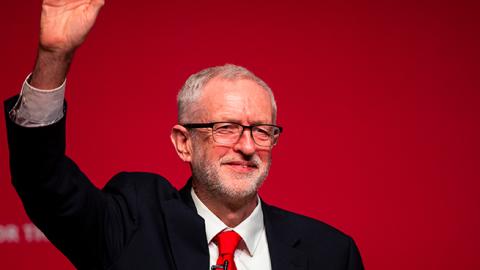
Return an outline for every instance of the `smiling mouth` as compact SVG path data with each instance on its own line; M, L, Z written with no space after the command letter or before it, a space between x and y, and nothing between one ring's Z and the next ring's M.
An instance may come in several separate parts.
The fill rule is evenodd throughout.
M236 171L243 172L250 172L254 170L258 169L258 166L255 164L251 162L228 162L221 165L225 165L232 169Z

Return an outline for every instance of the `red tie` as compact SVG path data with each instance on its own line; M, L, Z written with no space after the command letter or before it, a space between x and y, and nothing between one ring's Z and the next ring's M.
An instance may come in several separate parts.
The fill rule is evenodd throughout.
M225 261L228 261L228 270L237 270L234 260L234 253L241 238L236 232L232 231L223 231L216 236L217 243L219 251L219 256L217 260L217 265L223 265Z

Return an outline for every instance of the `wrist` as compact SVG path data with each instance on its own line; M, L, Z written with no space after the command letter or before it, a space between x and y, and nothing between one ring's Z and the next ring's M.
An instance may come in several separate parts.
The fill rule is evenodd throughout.
M74 53L73 51L62 51L54 50L56 51L45 49L40 46L38 50L37 58L33 72L29 83L34 87L40 89L51 89L56 88L61 85L64 81L68 72Z
M70 62L73 56L75 50L73 49L68 50L64 49L54 49L45 47L41 45L38 46L37 62L39 59L43 61L59 63L64 62Z

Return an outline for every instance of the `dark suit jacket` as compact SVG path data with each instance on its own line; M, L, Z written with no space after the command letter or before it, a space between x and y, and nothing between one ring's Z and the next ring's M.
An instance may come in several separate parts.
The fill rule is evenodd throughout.
M178 191L162 176L146 173L119 173L101 190L97 189L65 154L65 118L50 126L38 128L27 128L16 125L6 116L12 181L31 220L41 229L54 245L62 251L78 269L127 269L131 270L166 269L191 270L209 268L209 254L203 219L197 213L189 192L190 184ZM262 202L266 232L273 270L301 269L344 270L364 269L355 243L350 237L319 221L282 210ZM5 108L8 112L17 98L5 102Z

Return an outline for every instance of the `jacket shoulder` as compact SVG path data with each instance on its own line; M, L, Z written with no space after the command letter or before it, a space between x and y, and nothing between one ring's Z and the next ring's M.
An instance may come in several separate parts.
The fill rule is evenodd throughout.
M107 183L103 189L104 192L114 194L133 194L144 197L146 199L150 196L155 196L166 200L169 199L178 197L178 191L169 181L162 176L154 173L136 172L122 172L117 174Z
M348 235L336 228L322 221L273 206L265 205L264 208L265 222L267 227L276 235L282 235L283 241L305 251L306 253L327 254L330 256L347 256L352 246L355 246L353 239Z
M289 228L289 230L298 232L302 234L309 234L309 235L313 232L317 235L326 236L334 238L340 240L347 240L351 237L346 234L338 229L322 221L303 215L273 206L265 205L266 212L268 213L270 219L274 220L278 223L281 223Z
M309 265L316 269L335 269L364 270L359 251L355 243L351 237L336 228L321 221L272 206L263 204L264 216L267 233L267 238L280 238L280 241L305 255L308 259Z

